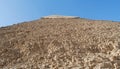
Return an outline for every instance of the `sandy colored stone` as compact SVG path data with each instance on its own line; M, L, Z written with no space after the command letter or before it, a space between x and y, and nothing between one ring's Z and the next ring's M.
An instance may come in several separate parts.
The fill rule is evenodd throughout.
M49 19L49 18L51 19L54 18L52 19L61 18L67 19L70 18L68 19L72 18L72 19L76 18L80 18L81 17L73 16L68 16L56 15L52 15L48 16L45 16L41 18Z
M80 18L72 16L48 16L34 21L26 22L10 26L0 28L0 69L50 69L119 69L120 67L120 23L118 22L109 21L95 20L90 20L82 18Z

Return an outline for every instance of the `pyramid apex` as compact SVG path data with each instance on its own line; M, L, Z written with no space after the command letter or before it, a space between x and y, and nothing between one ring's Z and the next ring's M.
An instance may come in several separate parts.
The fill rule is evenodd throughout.
M57 15L52 15L48 16L45 16L41 18L79 18L81 17L73 16L69 16Z

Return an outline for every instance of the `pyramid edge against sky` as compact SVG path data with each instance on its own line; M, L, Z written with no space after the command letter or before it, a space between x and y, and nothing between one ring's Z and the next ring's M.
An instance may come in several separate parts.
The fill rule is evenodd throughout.
M42 18L79 18L81 17L75 16L69 16L57 15L51 15L47 16L43 16Z

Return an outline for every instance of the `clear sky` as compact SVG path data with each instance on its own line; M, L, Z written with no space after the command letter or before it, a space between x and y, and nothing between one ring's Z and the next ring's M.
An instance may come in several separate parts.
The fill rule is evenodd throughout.
M14 24L23 22L28 21L30 21L38 19L43 16L52 15L54 14L59 15L66 15L75 16L79 16L83 18L95 19L100 20L105 20L120 21L120 0L0 0L0 26L5 26Z

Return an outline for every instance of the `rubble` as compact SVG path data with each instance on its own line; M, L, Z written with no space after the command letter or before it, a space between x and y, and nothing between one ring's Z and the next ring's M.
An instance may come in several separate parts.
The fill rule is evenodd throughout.
M0 69L120 69L120 23L118 22L106 21L90 20L79 18L63 16L49 16L43 18L39 20L32 21L14 25L2 28L0 28Z

